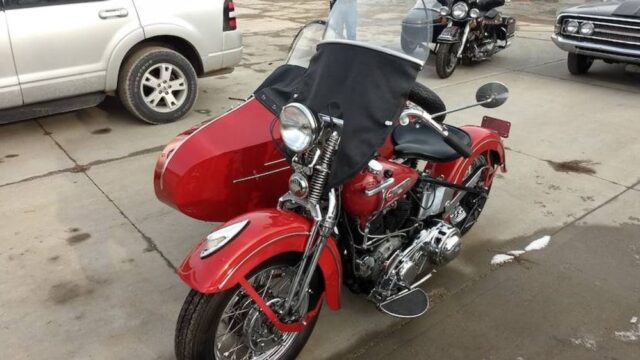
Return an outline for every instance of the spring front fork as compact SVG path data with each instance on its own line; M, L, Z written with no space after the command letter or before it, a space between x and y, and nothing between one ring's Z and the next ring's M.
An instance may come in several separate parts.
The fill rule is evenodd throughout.
M307 242L300 266L297 272L285 303L285 313L291 309L298 310L304 298L304 293L308 288L317 265L319 258L336 223L338 210L335 189L331 189L329 193L329 200L326 215L314 221L310 235ZM318 206L330 171L331 163L337 149L340 139L339 134L334 131L330 136L326 143L318 164L315 168L314 175L311 182L310 188L309 203L313 206Z
M317 165L314 170L314 175L311 179L309 201L313 204L318 204L322 195L330 171L331 163L339 144L340 138L338 133L334 131L327 140L324 150Z

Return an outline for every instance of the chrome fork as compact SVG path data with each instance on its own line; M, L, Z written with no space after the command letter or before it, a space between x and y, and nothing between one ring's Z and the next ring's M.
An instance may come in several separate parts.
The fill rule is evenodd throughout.
M286 300L284 309L285 313L292 309L298 310L301 305L304 298L304 292L308 289L321 254L336 224L338 209L336 192L333 188L329 193L329 199L326 217L316 218L307 242L300 266L295 277Z

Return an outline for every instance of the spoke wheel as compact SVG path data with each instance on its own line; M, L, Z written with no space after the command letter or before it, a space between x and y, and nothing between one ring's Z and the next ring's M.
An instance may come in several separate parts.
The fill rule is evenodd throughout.
M178 360L197 359L240 360L260 360L293 359L302 349L315 326L317 316L308 323L302 332L290 333L278 331L240 285L224 292L210 295L192 291L185 301L178 322L176 332L176 356ZM297 262L283 257L269 262L254 271L247 279L276 314L281 314L285 300L297 270ZM316 305L314 295L304 299L302 312L306 313L312 304ZM318 276L314 276L312 294L319 294L320 289ZM287 321L286 317L280 320Z

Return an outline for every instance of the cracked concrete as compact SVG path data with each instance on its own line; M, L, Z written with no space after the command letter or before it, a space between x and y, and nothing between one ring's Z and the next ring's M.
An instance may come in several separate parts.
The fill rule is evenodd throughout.
M410 322L396 320L377 312L366 300L344 291L343 312L325 310L301 358L484 358L488 359L597 358L633 358L637 343L619 341L614 332L629 330L628 318L640 315L637 276L640 265L640 183L638 132L638 75L627 74L621 67L596 63L588 76L576 77L567 74L564 54L549 41L551 10L567 2L542 4L533 15L530 2L513 1L504 8L528 17L520 22L514 45L488 62L460 67L450 79L437 79L432 64L426 65L418 80L437 90L450 108L469 103L478 85L490 80L504 81L511 89L511 97L505 106L492 110L478 108L449 116L450 124L478 124L484 114L513 121L511 137L506 140L508 173L498 177L481 220L465 240L465 252L424 285L436 304L426 316ZM200 95L193 112L179 123L153 127L132 119L115 99L109 99L98 107L0 127L0 265L4 270L0 278L0 359L52 358L163 359L173 358L173 331L180 306L188 290L173 272L193 245L216 225L193 220L156 201L151 177L159 150L179 132L222 113L246 98L271 70L281 64L294 34L303 23L326 15L326 1L292 1L285 8L270 0L237 0L240 27L245 33L246 50L241 64L234 73L200 80ZM521 261L492 270L489 264L492 255L519 248L544 235L553 236L549 248L523 256ZM569 164L586 166L593 171L575 172Z

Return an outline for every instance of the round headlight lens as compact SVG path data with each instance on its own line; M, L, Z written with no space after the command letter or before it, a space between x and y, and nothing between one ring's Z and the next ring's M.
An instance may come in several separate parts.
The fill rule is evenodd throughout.
M577 21L569 21L565 23L565 30L567 33L574 34L578 31L579 25Z
M592 35L594 31L595 28L593 23L591 22L585 22L581 24L580 29L580 34L586 36Z
M452 14L453 18L457 19L461 19L465 18L469 9L467 4L463 2L458 2L453 6L452 10Z
M469 16L474 19L479 17L480 13L480 11L476 8L472 8L469 12Z
M447 7L441 7L439 11L440 15L442 16L446 16L450 14L450 9Z
M304 105L297 103L290 103L282 108L280 119L280 127L282 139L288 148L295 152L302 152L309 148L309 147L315 139L317 127L317 121L309 109Z

